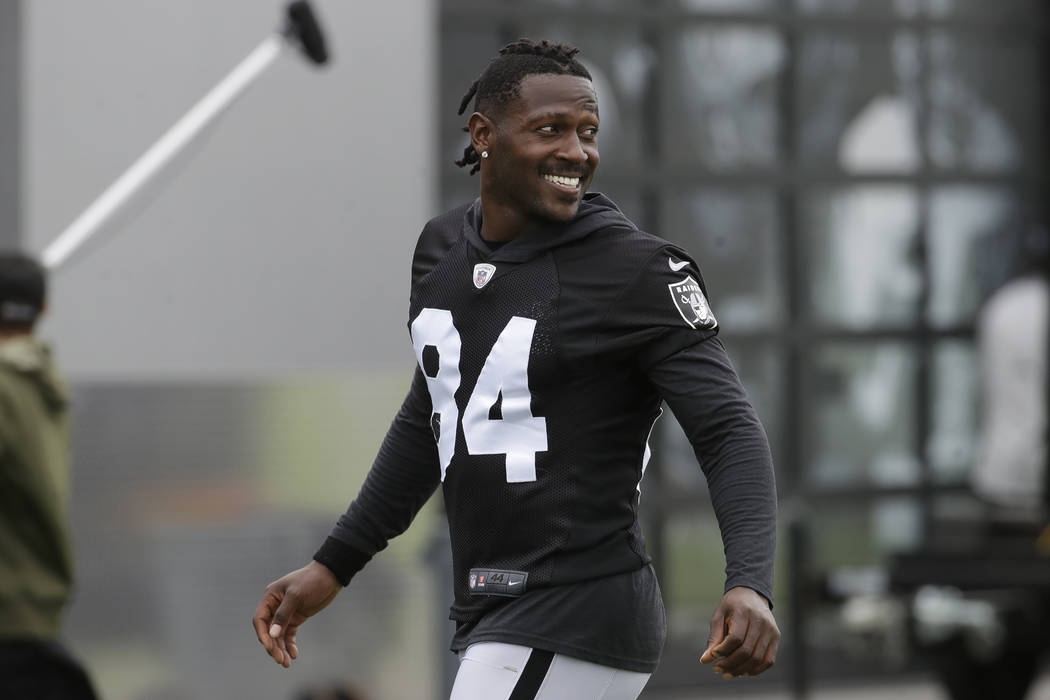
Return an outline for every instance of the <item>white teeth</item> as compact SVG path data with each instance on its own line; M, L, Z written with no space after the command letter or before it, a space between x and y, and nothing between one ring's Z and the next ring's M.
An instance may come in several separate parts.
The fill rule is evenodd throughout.
M580 177L569 177L546 174L542 177L550 182L568 187L574 188L579 186L580 181Z

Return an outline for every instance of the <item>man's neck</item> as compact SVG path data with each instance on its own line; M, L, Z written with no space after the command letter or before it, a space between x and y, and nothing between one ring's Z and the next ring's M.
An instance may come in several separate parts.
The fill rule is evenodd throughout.
M491 198L482 196L482 228L480 233L483 240L491 242L508 242L518 237L527 231L530 223L511 206L503 204Z

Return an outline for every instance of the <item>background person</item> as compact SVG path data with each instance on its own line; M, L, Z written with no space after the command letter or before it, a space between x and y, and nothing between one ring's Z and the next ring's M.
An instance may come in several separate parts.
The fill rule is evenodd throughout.
M69 391L54 363L48 345L34 336L34 328L46 305L46 278L42 266L20 253L2 252L0 256L0 697L10 700L88 700L96 697L86 673L59 642L63 611L67 608L73 585L73 556L69 525L70 466L68 423Z

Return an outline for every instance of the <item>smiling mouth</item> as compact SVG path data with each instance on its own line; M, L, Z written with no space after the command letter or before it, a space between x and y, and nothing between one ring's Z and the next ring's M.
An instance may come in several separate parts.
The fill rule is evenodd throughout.
M561 189L573 192L579 190L581 179L579 176L566 176L550 174L544 174L541 178Z

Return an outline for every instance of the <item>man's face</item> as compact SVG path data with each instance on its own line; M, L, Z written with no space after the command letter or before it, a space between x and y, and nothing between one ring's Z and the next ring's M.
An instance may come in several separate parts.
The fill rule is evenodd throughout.
M494 117L495 129L489 148L490 154L487 172L483 172L483 193L497 200L501 205L513 208L523 220L536 222L569 221L574 217L599 163L597 140L599 122L597 101L591 80L576 76L542 74L525 77L520 86L520 97L504 105Z

